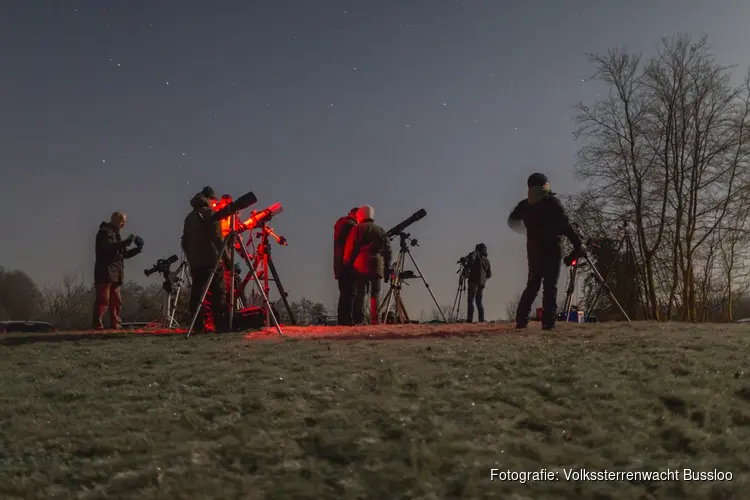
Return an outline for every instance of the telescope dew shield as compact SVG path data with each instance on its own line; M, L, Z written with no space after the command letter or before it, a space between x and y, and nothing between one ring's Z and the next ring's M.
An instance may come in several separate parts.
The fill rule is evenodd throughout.
M244 229L248 230L252 229L265 222L269 220L283 211L282 205L278 202L261 211L254 214L243 223Z
M214 213L210 218L210 222L215 222L225 218L249 207L257 202L257 198L252 191L250 191L240 197Z
M420 209L411 216L402 222L390 229L387 233L387 235L389 238L397 235L401 233L409 226L425 217L427 213L425 209Z

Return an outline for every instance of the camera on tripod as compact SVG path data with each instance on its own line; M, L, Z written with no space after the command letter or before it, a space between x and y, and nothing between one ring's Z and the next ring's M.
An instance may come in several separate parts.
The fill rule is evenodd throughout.
M158 259L155 265L148 269L144 269L144 274L148 277L155 273L166 274L170 273L170 266L179 260L178 255L173 255L165 259Z

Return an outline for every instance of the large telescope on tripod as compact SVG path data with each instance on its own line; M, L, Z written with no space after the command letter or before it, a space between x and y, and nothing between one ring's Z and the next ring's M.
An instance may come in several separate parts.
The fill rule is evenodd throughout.
M390 278L390 287L385 297L381 308L378 313L381 323L387 323L389 318L389 311L392 304L394 305L394 322L403 323L411 322L401 295L402 286L408 278L420 278L426 287L443 319L447 323L448 321L408 245L418 246L418 241L403 231L411 225L425 217L427 213L425 209L421 209L389 230L387 234L390 240L398 235L400 250ZM404 271L407 254L412 262L418 274L411 271Z
M251 191L250 191L240 197L214 213L207 219L211 222L216 222L226 218L253 205L258 202L256 195Z

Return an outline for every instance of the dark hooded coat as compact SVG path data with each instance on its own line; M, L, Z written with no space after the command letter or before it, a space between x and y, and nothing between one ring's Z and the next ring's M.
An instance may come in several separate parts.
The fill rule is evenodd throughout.
M470 253L467 257L467 266L466 264L467 274L466 276L469 283L474 283L481 287L485 286L487 279L492 277L490 260L488 258L488 253L486 245L482 244L478 244L473 252Z
M193 209L184 220L184 225L181 244L189 265L193 269L211 267L215 266L223 247L223 239L221 221L210 221L213 212L210 200L198 192L191 200L190 203Z
M563 236L567 237L573 246L577 249L581 247L582 243L572 226L561 202L554 194L544 187L539 186L531 188L527 198L519 202L508 217L508 224L514 228L521 220L525 226L527 238L527 250L531 255L540 252L558 254L562 251L562 240Z

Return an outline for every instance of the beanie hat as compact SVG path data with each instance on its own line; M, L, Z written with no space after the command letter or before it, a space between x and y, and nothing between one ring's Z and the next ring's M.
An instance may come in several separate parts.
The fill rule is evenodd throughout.
M530 175L527 181L527 187L541 187L545 185L548 181L547 177L541 173L534 173Z

